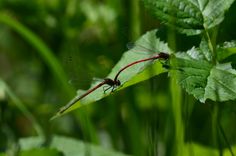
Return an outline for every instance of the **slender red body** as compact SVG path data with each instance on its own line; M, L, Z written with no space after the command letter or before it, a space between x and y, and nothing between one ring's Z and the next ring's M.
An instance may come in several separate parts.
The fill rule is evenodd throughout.
M165 60L169 58L169 54L161 52L161 53L158 54L152 57L136 61L131 63L127 65L121 69L119 70L114 79L114 81L117 81L118 80L118 76L119 76L121 72L130 67L136 64L147 61L151 60L160 59L165 59Z

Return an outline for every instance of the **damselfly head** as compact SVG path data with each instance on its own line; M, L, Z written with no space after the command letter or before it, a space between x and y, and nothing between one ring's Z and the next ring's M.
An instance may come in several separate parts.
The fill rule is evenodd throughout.
M159 57L166 60L169 59L170 55L166 53L162 52L161 52L157 55L159 55Z
M121 84L120 80L116 80L115 84L116 82L116 86L120 86Z

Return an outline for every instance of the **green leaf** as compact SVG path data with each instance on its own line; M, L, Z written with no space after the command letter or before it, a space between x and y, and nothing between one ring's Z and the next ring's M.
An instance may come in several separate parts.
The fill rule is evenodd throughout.
M204 102L208 99L221 102L231 100L236 100L236 70L232 69L230 63L213 65L209 62L203 59L200 50L196 48L194 48L185 53L177 53L175 58L171 58L171 65L177 70L173 71L176 73L179 84L190 94L192 94L194 97L202 102Z
M177 78L180 85L190 94L194 95L195 98L203 102L204 102L205 86L206 88L207 83L207 79L210 73L212 66L208 61L198 59L202 57L202 55L200 55L200 51L197 49L193 48L187 53L178 53L176 54L176 58L171 59L171 64L176 70Z
M218 101L223 102L221 101L235 100L236 98L236 70L232 69L231 65L228 63L224 64L221 64L217 65L211 69L211 72L208 78L208 82L207 85L205 89L205 93L204 98L206 99L210 99L214 101Z
M144 2L147 8L151 10L152 13L164 23L168 25L169 26L173 27L180 31L181 33L185 33L189 35L200 34L203 29L203 17L199 8L195 6L192 2L185 0L171 0L173 1L167 0L144 0Z
M218 25L223 21L225 12L228 10L234 1L234 0L199 0L189 0L193 3L199 8L204 18L204 27L207 29L209 29Z
M231 56L231 55L235 55L236 53L236 41L233 41L229 42L225 42L224 44L217 47L217 58L220 62L221 61Z
M205 60L210 61L208 62L212 61L212 54L209 47L208 43L205 38L202 38L202 40L200 44L200 48L199 46L201 52L204 56Z
M103 156L125 156L125 154L113 151L109 149L104 148L90 144L70 138L59 136L54 136L49 146L51 151L51 152L56 150L55 149L61 153L66 156L84 156L88 151L90 155ZM19 141L22 150L25 151L34 151L30 149L36 149L40 151L40 148L43 143L43 140L45 140L41 137L32 137L28 138L20 139L20 143Z
M176 28L179 32L184 33L188 35L193 35L201 33L204 29L209 29L219 24L223 21L224 17L225 11L227 11L231 5L234 1L235 0L226 0L228 1L222 0L144 0L144 2L147 8L150 9L153 14L162 21L169 26Z
M125 52L118 63L115 66L107 77L113 79L114 79L119 70L129 64L135 61L143 59L148 58L160 52L164 52L169 53L170 51L166 43L162 42L159 38L156 37L157 30L153 30L153 31L148 32L138 39L135 43L135 47ZM116 92L117 91L123 89L127 87L148 79L152 77L160 74L167 71L162 67L162 66L159 61L148 61L140 63L139 63L128 68L121 73L118 78L121 82L121 86L117 88ZM52 119L62 115L82 106L99 100L109 95L110 95L111 89L106 92L106 94L104 94L103 87L100 87L84 98L79 102L75 103L74 105L70 106L66 105L60 109L64 111L59 111ZM81 96L84 91L78 91L78 96L71 100L73 100L78 97ZM94 82L96 83L92 84L90 88L92 88L100 83L101 82Z

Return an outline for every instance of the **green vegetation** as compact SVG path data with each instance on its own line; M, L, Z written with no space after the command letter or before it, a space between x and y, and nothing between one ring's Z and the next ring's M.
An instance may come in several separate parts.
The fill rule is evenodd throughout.
M1 0L0 5L0 140L0 155L69 155L129 155L187 156L192 155L231 156L236 153L236 115L236 68L236 45L234 28L236 15L234 11L236 7L234 0L172 0L117 1L78 0L64 1L55 0L51 1L41 0L30 1L24 0ZM161 52L168 53L171 57L167 60L146 61L132 66L123 71L118 77L121 83L112 94L109 89L104 95L103 87L96 90L70 107L63 113L54 114L72 99L77 97L84 93L84 89L98 85L99 81L91 82L91 73L95 77L114 78L118 71L125 66L135 61L150 57ZM131 41L138 45L126 51L125 45ZM77 78L82 81L76 82Z

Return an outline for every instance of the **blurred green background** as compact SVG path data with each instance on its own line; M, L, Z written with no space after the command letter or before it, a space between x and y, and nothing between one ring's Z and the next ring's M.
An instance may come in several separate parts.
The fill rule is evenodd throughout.
M67 103L75 95L77 89L88 89L93 77L104 78L111 70L126 49L126 44L135 40L147 31L156 28L160 29L160 37L169 42L170 46L178 51L182 51L198 45L201 37L188 37L177 33L161 25L159 21L151 16L140 1L136 0L46 0L0 0L0 114L0 152L17 153L16 147L20 138L39 136L45 138L45 146L50 143L50 138L55 135L66 136L103 147L124 153L143 156L148 155L175 155L175 151L188 149L185 155L190 155L194 148L186 147L182 144L199 144L207 148L216 149L224 149L228 146L220 133L218 139L219 144L215 144L215 138L212 128L211 106L215 103L208 102L204 104L198 102L192 97L183 92L169 79L168 74L164 74L114 94L102 100L76 110L69 114L51 122L49 120L59 108ZM220 104L220 122L231 146L236 143L236 112L235 101ZM235 39L236 34L233 28L236 22L234 10L236 9L234 4L226 16L225 22L220 26L218 42ZM180 102L175 101L178 94ZM8 91L4 90L7 85Z

